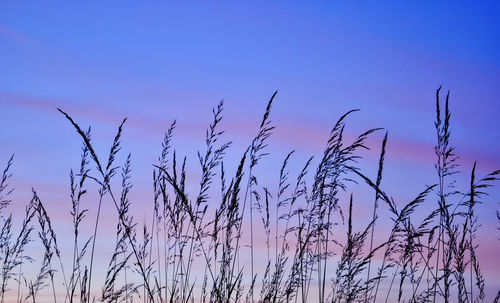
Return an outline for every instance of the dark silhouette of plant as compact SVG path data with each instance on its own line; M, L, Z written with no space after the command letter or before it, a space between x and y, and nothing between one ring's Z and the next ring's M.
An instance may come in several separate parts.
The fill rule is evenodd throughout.
M294 151L288 152L275 175L277 186L261 184L256 166L265 160L267 146L274 128L269 117L277 91L269 100L256 135L235 164L233 175L229 174L228 163L225 157L233 142L223 140L222 122L224 103L220 102L212 111L213 118L206 131L204 149L196 154L200 168L199 189L194 191L187 182L187 157L180 158L172 145L176 121L165 131L158 160L153 166L152 181L151 217L139 226L132 214L132 157L128 153L122 165L117 165L125 120L120 124L104 163L92 144L90 127L85 132L70 115L59 109L83 141L79 169L69 172L72 228L71 251L63 251L45 204L34 189L17 233L17 220L4 213L11 203L12 189L8 186L13 157L8 160L0 181L0 221L1 303L11 296L10 283L17 282L17 302L36 302L51 287L51 299L55 302L186 302L382 302L484 302L486 282L482 272L477 251L481 224L477 209L488 194L487 189L500 179L500 169L477 178L477 164L473 163L468 186L458 187L458 161L451 139L451 115L448 92L443 108L439 88L436 94L436 184L426 186L408 202L397 201L388 194L386 181L382 184L383 175L394 173L384 169L384 160L390 152L387 131L382 140L377 173L373 180L360 168L361 150L369 150L366 140L380 129L370 129L349 140L345 134L347 118L357 110L348 111L337 120L329 134L323 154L316 162L312 156L294 173L297 157ZM95 239L100 234L101 208L110 199L116 208L116 228L113 245L99 291L95 291L98 271L94 270L99 248ZM355 215L360 196L352 189L365 186L375 192L370 218L360 226ZM87 213L93 206L83 201L95 197L88 194L96 186L96 218L90 222ZM39 261L26 249L32 243L43 248ZM91 234L82 234L82 224L93 224ZM31 262L36 268L32 277L25 269ZM119 196L115 180L121 174L121 191ZM71 270L67 277L64 266L67 261ZM65 290L64 297L58 293L60 288ZM437 206L431 199L437 195ZM500 301L500 291L494 301Z

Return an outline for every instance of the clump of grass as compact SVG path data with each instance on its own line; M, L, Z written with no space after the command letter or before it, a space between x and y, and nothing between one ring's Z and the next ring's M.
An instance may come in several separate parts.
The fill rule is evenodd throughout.
M120 124L104 163L93 146L90 127L85 132L68 113L59 110L70 123L82 140L81 159L78 170L70 171L70 212L73 227L72 252L62 251L45 205L34 189L18 234L13 231L13 217L2 212L10 206L12 190L8 185L13 157L9 159L0 181L0 215L1 302L10 291L9 280L17 281L17 302L34 302L51 287L53 302L207 302L390 302L483 302L485 298L485 281L477 253L480 223L476 210L490 187L499 179L500 171L494 171L481 178L477 178L477 164L473 163L469 184L462 190L457 186L458 164L451 138L451 115L448 92L443 109L439 88L436 94L436 180L405 204L393 199L382 184L383 174L392 174L384 169L384 160L389 153L387 131L382 141L377 173L373 181L358 165L361 150L369 150L366 140L380 129L368 129L349 142L345 139L346 119L357 110L349 111L339 118L330 132L323 155L317 161L311 156L297 173L289 168L296 159L294 150L287 154L275 175L278 180L277 188L261 183L256 168L268 153L267 146L274 128L271 122L271 110L277 91L268 102L257 133L236 164L234 175L229 176L225 156L233 143L223 140L222 124L224 103L220 102L212 111L213 118L206 131L204 149L196 154L201 173L198 191L187 191L187 157L181 157L171 144L176 124L175 120L164 134L158 162L153 165L151 217L139 226L131 213L131 154L126 155L123 166L115 164L121 155L121 141L126 118ZM116 208L115 240L101 285L97 288L95 265L102 203L111 200ZM363 183L375 193L370 218L359 231L354 216L357 205L352 188ZM36 274L28 278L23 266L37 261L26 254L26 247L36 239L31 234L36 230L43 251ZM257 258L256 234L265 242L264 253ZM380 231L381 217L385 217L385 238L375 237ZM92 183L96 186L97 201L89 202ZM121 174L121 194L113 185L117 174ZM92 224L92 234L82 234L82 224ZM96 208L96 216L92 221L86 213ZM66 277L65 262L70 263L71 273ZM433 198L437 198L437 206L430 207ZM373 262L380 255L381 263ZM61 286L65 296L59 295ZM494 302L500 300L500 291Z
M0 259L2 263L2 267L0 276L1 282L1 302L4 302L5 294L8 290L8 281L15 276L15 269L21 266L24 262L31 261L29 256L24 255L25 249L28 243L32 241L31 234L33 230L31 222L35 216L36 206L33 198L25 209L25 214L19 232L16 237L12 229L12 215L6 218L3 223L2 229L0 233ZM19 282L21 278L19 274L17 278Z

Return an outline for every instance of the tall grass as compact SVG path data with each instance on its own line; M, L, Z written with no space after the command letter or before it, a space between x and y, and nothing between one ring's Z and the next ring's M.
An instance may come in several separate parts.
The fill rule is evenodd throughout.
M297 173L289 169L295 154L292 150L284 158L279 171L273 172L278 181L277 189L260 183L257 166L268 153L267 146L275 128L270 119L276 91L269 100L256 135L233 168L235 173L229 176L225 156L233 142L223 140L224 131L220 129L224 107L222 101L212 111L212 121L207 128L204 148L196 154L201 173L197 192L187 191L187 157L181 158L171 144L176 126L175 120L164 134L157 163L153 163L151 213L150 221L139 224L131 212L131 169L132 157L129 153L122 166L115 163L121 152L121 140L126 119L120 124L104 163L93 145L90 127L85 131L68 113L59 111L82 140L80 168L69 173L70 194L68 208L72 221L72 250L61 252L50 216L40 196L34 189L21 222L5 213L11 202L12 190L9 186L13 156L8 161L0 182L0 220L1 302L8 296L18 302L40 302L43 293L50 293L45 299L56 302L317 302L484 302L486 281L478 257L480 221L477 210L488 189L499 177L500 171L494 171L482 177L477 177L477 164L473 163L468 186L458 187L455 179L460 172L451 137L451 115L448 93L442 106L440 87L436 93L436 130L435 161L436 177L413 199L404 203L396 202L382 186L383 174L399 173L384 170L384 160L389 153L387 131L383 139L375 178L360 169L361 150L369 150L366 140L381 129L369 129L350 141L345 139L346 122L357 110L346 112L334 124L321 157L308 159ZM96 263L102 204L109 199L116 209L116 228L113 248L107 261L98 260L107 266L102 285L96 285ZM357 223L358 190L361 185L375 192L370 218L362 224ZM28 255L26 248L39 243L44 249L40 259ZM35 275L31 276L23 269L34 264L40 265ZM90 235L82 233L82 224L94 226ZM264 250L257 249L256 234L265 244ZM87 215L90 207L97 209L95 219Z

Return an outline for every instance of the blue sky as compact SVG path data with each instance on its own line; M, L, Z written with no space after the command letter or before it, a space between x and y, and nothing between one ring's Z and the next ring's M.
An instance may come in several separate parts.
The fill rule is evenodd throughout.
M220 99L225 99L225 120L228 136L235 140L235 158L255 133L267 100L275 90L279 91L273 110L273 119L277 127L271 150L281 160L289 149L297 149L300 160L320 154L332 125L341 114L350 109L361 108L349 123L351 136L366 128L383 127L389 131L388 189L401 197L412 197L425 184L433 183L434 108L436 87L451 91L453 142L462 160L465 183L473 162L477 160L481 175L500 167L500 18L500 6L495 2L349 2L242 2L152 2L140 5L129 1L83 3L2 1L0 5L0 125L0 161L5 162L11 154L16 153L15 174L20 193L28 193L31 186L45 186L48 196L55 195L53 209L65 202L49 188L65 188L68 170L78 164L79 139L56 110L56 106L66 110L84 125L93 125L96 143L105 154L115 128L124 116L129 117L123 149L133 153L138 192L148 192L151 166L160 151L161 135L175 118L179 121L177 147L194 160L195 152L203 141L204 130L210 120L210 111ZM496 188L484 208L486 229L495 228L494 210L498 208L499 192ZM378 147L383 134L379 132L371 143L374 148Z

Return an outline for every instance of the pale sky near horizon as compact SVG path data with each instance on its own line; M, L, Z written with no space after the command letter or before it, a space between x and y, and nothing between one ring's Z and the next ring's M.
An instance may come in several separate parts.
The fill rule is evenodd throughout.
M56 108L65 110L84 126L93 125L95 143L105 155L121 118L127 117L120 161L129 150L133 157L136 195L151 195L151 166L160 152L162 135L175 118L178 122L174 143L179 150L191 158L193 175L197 174L196 151L203 148L204 131L210 120L211 109L223 98L225 105L223 127L235 146L227 158L235 160L255 133L269 97L278 89L272 115L276 130L270 146L270 160L262 169L263 179L275 180L278 176L269 176L290 149L297 149L297 169L309 155L320 157L330 129L341 114L353 108L362 109L350 118L346 132L351 136L369 128L384 127L389 133L389 139L385 182L389 192L404 200L414 197L424 186L436 182L433 164L435 91L442 84L442 99L449 89L452 114L452 139L462 166L458 184L466 184L474 161L478 161L478 176L500 168L500 5L494 1L476 2L371 2L345 4L320 1L315 3L294 1L218 2L156 2L139 5L128 1L82 3L2 1L0 7L0 169L14 153L13 171L18 199L26 199L32 186L52 201L48 203L56 218L68 216L70 204L66 204L69 169L78 167L80 140ZM500 267L494 258L500 252L495 211L500 208L500 191L497 185L479 212L484 216L481 234L485 237L484 264L493 280L500 282ZM383 132L378 132L370 142L373 152L367 154L368 168L374 169ZM19 210L25 206L19 202L12 207Z

